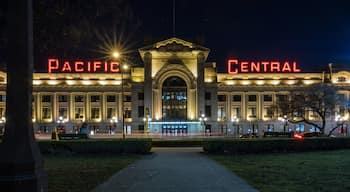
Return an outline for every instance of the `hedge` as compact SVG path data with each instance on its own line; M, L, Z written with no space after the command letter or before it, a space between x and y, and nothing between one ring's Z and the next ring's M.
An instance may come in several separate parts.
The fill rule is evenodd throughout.
M170 140L160 140L154 139L156 140L152 140L152 147L202 147L203 145L203 140L201 139L188 139Z
M350 138L346 137L347 138L310 138L302 140L286 139L258 139L236 140L208 140L203 142L203 148L205 152L210 153L215 153L222 154L226 153L230 154L249 153L259 153L282 152L293 152L304 151L327 150L332 150L339 149L350 148Z
M52 141L38 141L39 147L42 153L49 153L59 151L66 151L76 153L142 153L142 154L150 152L152 143L150 139L127 139L125 140L119 139L117 140L74 140Z

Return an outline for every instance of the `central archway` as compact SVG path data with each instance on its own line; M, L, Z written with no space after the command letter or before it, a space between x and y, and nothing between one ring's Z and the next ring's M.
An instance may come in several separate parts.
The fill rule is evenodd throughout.
M166 121L183 121L187 120L187 99L188 101L187 92L187 85L185 81L181 78L176 76L170 76L163 82L162 87L162 119Z

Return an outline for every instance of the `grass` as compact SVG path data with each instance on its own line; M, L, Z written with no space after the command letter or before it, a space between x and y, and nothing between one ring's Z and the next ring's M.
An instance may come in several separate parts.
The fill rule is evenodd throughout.
M289 192L293 191L324 192L333 192L350 191L350 150L340 150L336 151L309 152L299 153L286 153L238 155L210 155L210 157L221 163L245 180L250 184L260 191L265 192Z
M89 191L95 188L97 185L102 183L119 170L125 167L142 156L136 155L97 154L82 155L74 154L73 155L69 154L65 155L60 154L58 155L44 155L45 164L45 168L48 174L48 184L49 192L82 192Z

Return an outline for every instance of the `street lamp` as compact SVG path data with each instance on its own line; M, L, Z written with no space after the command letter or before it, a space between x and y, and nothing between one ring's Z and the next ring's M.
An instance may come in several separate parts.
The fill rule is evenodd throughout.
M58 125L58 132L64 132L62 133L66 132L63 130L63 126L62 125L65 121L63 117L61 116L60 115L57 121Z
M121 74L121 86L122 90L121 94L122 100L122 136L124 140L125 138L125 119L123 118L125 118L124 101L124 87L123 78L124 80L123 74L123 70L127 70L129 68L128 65L124 64L120 70ZM112 57L116 59L117 59L121 56L119 52L118 51L114 51L113 53L112 51Z
M110 118L110 124L111 122L112 126L109 130L109 134L112 134L112 129L111 131L112 127L116 127L116 126L118 122L117 118L114 116L113 116L111 120Z
M206 115L202 113L199 119L201 123L202 128L204 133L206 133L205 126L205 122L207 121L207 117L204 116Z
M288 123L287 115L282 116L284 117L279 117L278 120L280 120L283 124L284 122L283 127L283 132L286 132L286 130Z

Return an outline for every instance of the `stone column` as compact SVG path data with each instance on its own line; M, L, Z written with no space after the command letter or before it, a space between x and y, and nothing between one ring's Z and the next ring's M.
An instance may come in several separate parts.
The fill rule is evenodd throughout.
M152 87L152 57L151 53L146 53L144 57L144 108L147 109L148 107L149 111L149 114L153 115L152 103L152 94L153 96ZM153 116L151 117L154 118Z
M75 112L74 101L74 97L73 93L69 93L68 100L69 98L69 121L73 123L74 120L75 122Z
M199 112L205 113L205 109L204 107L205 103L204 96L205 92L204 87L204 70L205 58L203 54L204 53L199 53L197 57L197 73L198 71L197 78L197 105L198 103L197 110ZM200 114L196 114L199 115L200 117ZM213 94L212 96L214 96Z
M0 157L0 185L2 191L14 191L18 192L27 191L47 191L47 176L43 169L43 163L40 152L34 137L31 114L32 100L32 84L33 62L32 4L31 0L24 1L22 0L12 0L8 2L9 6L8 13L8 53L7 76L7 99L6 106L7 112L5 133L3 142L1 146L0 154L7 154Z

